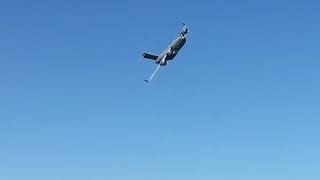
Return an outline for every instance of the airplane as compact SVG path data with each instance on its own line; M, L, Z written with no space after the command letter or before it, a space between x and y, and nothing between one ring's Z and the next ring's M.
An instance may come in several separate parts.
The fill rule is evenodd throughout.
M167 65L168 61L173 60L176 56L181 48L185 45L186 41L186 35L189 31L186 24L183 24L183 27L178 36L168 47L168 48L163 51L160 55L155 55L148 53L143 53L143 58L148 59L155 61L156 64L158 64L157 68L155 70L151 75L148 80L143 80L146 82L150 82L153 78L162 65L163 66Z

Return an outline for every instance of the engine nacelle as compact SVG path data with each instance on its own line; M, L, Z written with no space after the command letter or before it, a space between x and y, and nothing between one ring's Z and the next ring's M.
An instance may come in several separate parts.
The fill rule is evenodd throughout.
M163 66L167 65L167 61L164 61L160 62L160 65Z

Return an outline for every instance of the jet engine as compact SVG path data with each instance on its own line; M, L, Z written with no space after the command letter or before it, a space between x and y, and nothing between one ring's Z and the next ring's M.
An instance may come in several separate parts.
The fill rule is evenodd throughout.
M160 62L160 65L163 66L167 65L167 61L164 61Z

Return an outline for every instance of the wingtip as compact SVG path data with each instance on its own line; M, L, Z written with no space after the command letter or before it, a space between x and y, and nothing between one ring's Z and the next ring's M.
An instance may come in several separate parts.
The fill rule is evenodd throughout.
M148 80L143 80L148 83L150 81Z

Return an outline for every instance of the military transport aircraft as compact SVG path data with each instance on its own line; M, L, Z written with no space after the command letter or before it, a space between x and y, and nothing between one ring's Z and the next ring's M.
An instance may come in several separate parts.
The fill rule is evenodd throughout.
M148 80L143 80L146 82L150 82L153 78L161 66L163 66L167 65L168 61L174 59L177 54L182 47L183 47L186 42L186 34L188 33L188 29L186 25L184 24L182 25L184 25L181 31L176 39L169 45L167 49L166 49L159 55L155 55L148 53L143 53L143 58L154 60L156 64L159 64Z

